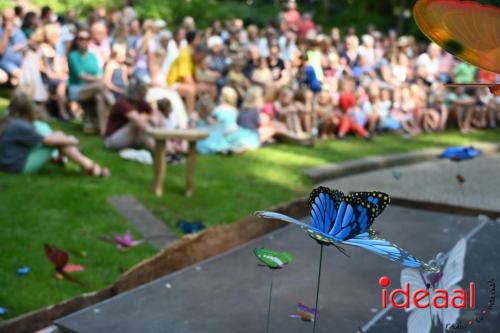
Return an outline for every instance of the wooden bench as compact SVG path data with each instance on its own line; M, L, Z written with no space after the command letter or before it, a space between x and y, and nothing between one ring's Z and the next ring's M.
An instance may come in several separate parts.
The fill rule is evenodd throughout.
M163 196L164 179L166 171L166 144L167 140L185 140L189 142L189 147L187 161L186 190L185 194L189 197L192 195L194 186L193 179L197 154L196 147L196 142L207 138L209 134L207 131L193 130L169 130L158 128L150 128L146 131L155 140L154 163L154 170L155 174L153 187L153 191L157 197Z

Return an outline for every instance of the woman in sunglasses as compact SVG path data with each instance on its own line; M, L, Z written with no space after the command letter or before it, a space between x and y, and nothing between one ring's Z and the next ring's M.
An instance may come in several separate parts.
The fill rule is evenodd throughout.
M71 51L68 56L69 70L70 74L69 83L69 96L70 100L80 103L84 111L84 132L88 134L94 133L98 129L100 134L104 136L109 110L109 106L113 104L114 100L113 96L106 87L102 77L102 71L97 59L96 55L88 50L90 35L87 30L79 30Z

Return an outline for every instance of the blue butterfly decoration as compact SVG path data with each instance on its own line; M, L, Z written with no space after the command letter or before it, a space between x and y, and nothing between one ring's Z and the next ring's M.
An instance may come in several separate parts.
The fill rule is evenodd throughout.
M0 316L7 314L9 311L7 308L1 307L0 308Z
M257 212L256 215L263 218L280 220L298 225L304 229L309 235L321 245L328 246L332 245L345 254L344 250L339 246L344 244L359 247L411 268L420 268L430 272L439 272L438 268L427 264L411 255L396 245L386 240L378 238L375 231L371 227L376 218L380 215L390 202L390 196L381 192L356 192L346 196L340 191L322 187L318 187L312 191L309 200L309 205L312 221L310 225L285 215L273 212Z
M476 149L473 147L450 147L446 149L445 149L441 155L439 155L439 158L442 158L449 159L456 162L461 162L459 161L465 160L472 159L480 155L480 151Z

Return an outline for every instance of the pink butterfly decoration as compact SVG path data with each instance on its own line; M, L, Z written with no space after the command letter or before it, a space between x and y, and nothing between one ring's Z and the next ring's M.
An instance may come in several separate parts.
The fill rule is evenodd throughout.
M139 245L143 243L143 240L134 240L132 235L129 230L123 235L114 234L113 239L114 241L120 249L124 249L132 247Z

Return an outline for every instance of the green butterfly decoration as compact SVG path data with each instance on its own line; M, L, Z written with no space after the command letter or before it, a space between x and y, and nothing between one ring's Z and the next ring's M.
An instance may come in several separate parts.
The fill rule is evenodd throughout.
M280 252L274 251L267 249L259 248L254 249L254 253L259 260L271 269L280 269L285 265L290 263L293 259L293 257L290 253L286 252Z

